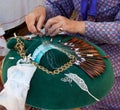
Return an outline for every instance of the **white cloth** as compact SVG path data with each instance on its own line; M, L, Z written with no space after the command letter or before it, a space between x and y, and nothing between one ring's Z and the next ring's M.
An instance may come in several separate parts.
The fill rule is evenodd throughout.
M8 109L6 110L25 110L25 103L26 99L30 84L31 78L32 78L34 73L36 69L36 67L34 65L30 64L18 64L15 66L13 66L8 69L8 71L7 75L8 79L5 84L4 89L1 91L0 96L0 105L2 105Z
M5 38L4 37L0 35L0 56L4 56L8 53L9 49L7 48L7 44ZM0 29L0 34L3 34L2 30L1 32L1 27Z
M44 0L0 0L0 27L3 27L4 30L7 30L15 27L21 24L25 21L25 15L32 11L36 6L42 5Z

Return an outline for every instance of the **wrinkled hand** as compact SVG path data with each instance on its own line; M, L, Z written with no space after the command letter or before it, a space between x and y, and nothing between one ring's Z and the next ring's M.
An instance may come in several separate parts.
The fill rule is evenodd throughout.
M81 21L78 21L72 20L62 16L57 16L52 18L51 18L47 21L45 25L46 35L54 36L61 32L62 31L70 33L75 33L73 34L77 33L84 34L85 32L85 23Z
M45 27L46 35L54 36L56 35L62 31L70 33L74 33L75 35L75 33L84 34L85 32L85 23L82 21L77 21L69 19L65 17L59 15L59 16L54 17L49 19L46 23L44 27ZM41 31L41 29L44 24L46 17L46 11L45 7L41 6L39 7L38 7L25 17L26 21L26 22L28 29L31 33L38 34L41 36L44 34Z
M28 29L31 33L38 34L41 36L42 36L42 32L40 31L44 23L46 16L46 11L45 7L41 6L38 7L25 17L25 19Z

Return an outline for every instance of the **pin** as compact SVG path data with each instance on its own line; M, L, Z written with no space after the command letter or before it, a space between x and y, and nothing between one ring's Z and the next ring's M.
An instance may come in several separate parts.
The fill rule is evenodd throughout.
M53 37L51 37L50 42L53 42Z
M16 32L15 34L14 32L14 37L17 38Z
M66 42L63 44L66 46L69 44Z
M16 58L12 57L9 57L10 60L14 60Z
M61 38L59 41L58 39L58 43L62 42Z

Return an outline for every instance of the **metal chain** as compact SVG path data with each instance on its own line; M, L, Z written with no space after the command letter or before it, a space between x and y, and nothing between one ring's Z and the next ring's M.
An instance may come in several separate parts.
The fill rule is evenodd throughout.
M51 71L46 68L45 67L40 65L35 62L34 63L31 59L31 63L33 64L40 69L45 72L49 74L54 74L52 75L56 74L60 74L59 73L64 71L70 67L71 66L72 66L76 59L75 58L75 57L62 49L60 49L60 51L66 54L70 59L70 61L69 61L62 66L60 67L55 70ZM16 43L15 48L19 53L22 58L28 57L26 55L25 46L23 42L21 41L19 37L15 38L17 39L17 45Z
M23 42L21 41L19 37L16 37L17 42L14 48L19 52L20 56L24 59L26 57L25 52L26 54L25 50L25 46Z

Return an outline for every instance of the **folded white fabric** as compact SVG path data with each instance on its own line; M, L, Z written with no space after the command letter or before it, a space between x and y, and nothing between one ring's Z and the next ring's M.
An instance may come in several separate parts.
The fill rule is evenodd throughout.
M28 63L30 64L18 64L15 66L10 67L8 70L8 79L5 84L4 89L1 91L0 96L0 105L2 105L8 109L6 110L25 110L25 103L27 95L27 93L29 89L31 79L36 69L36 67L32 64Z

